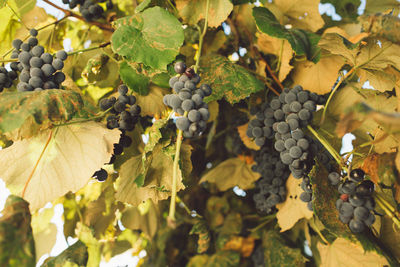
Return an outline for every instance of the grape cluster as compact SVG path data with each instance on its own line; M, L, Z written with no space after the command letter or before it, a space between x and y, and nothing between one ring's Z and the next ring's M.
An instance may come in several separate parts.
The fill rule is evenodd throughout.
M86 21L93 21L101 18L104 12L104 10L100 5L95 2L91 0L62 0L63 4L68 4L71 9L73 9L78 6L79 6L79 11L83 17ZM107 9L111 9L113 6L112 0L108 0L107 5ZM107 0L100 0L102 1L97 1L100 2L104 2Z
M296 86L292 89L285 89L280 96L273 98L269 104L264 103L259 110L255 112L256 118L249 123L247 134L249 137L254 138L257 145L261 146L265 143L267 139L275 138L274 148L279 152L282 162L289 166L293 176L296 178L302 178L309 169L310 165L309 162L312 157L308 151L310 147L310 141L305 135L302 129L310 123L313 117L313 113L316 109L316 104L321 102L322 98L315 94L303 89L301 86Z
M206 84L202 84L199 88L196 87L200 81L200 77L196 74L192 68L187 68L184 62L177 62L174 67L175 71L180 75L172 77L169 81L169 85L173 88L174 94L165 95L163 99L164 104L174 109L174 111L183 116L178 118L176 121L176 125L178 129L183 131L183 136L189 138L200 135L206 128L206 123L210 116L207 103L203 101L203 97L211 95L212 91L210 86Z
M345 224L347 224L353 233L358 233L363 232L366 228L371 226L375 221L374 208L375 210L375 202L372 196L374 189L374 183L369 180L364 180L366 174L360 169L353 169L350 173L349 177L341 177L340 173L334 172L329 173L328 178L331 184L338 187L338 190L340 194L340 198L336 201L336 207L339 213L339 220Z
M132 140L127 134L126 136L126 131L132 131L138 121L141 110L140 106L136 104L136 98L132 95L128 95L128 87L123 84L118 87L118 94L119 94L117 98L113 97L101 99L99 103L100 109L104 111L109 110L112 114L106 118L107 122L107 128L112 129L118 128L122 132L118 143L114 145L113 154L109 163L108 164L114 163L116 156L123 154L123 149L128 147L132 144ZM102 181L106 180L107 176L107 172L101 169L93 175L98 181Z
M67 58L67 53L63 50L58 51L55 58L50 54L45 52L43 46L38 45L38 40L36 37L38 33L36 29L31 29L30 34L31 36L26 43L19 39L12 40L12 44L15 50L12 53L11 58L17 58L18 62L13 62L9 65L13 71L20 71L19 78L19 82L16 89L20 92L29 91L39 91L47 89L59 89L61 84L65 79L65 74L61 71L64 66L64 62Z
M263 213L271 213L275 205L284 201L286 197L286 188L285 184L290 172L287 165L284 164L281 160L278 153L271 147L263 146L260 150L255 153L254 159L256 164L252 166L252 170L261 174L262 177L256 182L256 187L259 191L254 194L253 198L256 204L256 209Z
M0 92L2 92L4 88L9 88L12 86L13 82L18 76L17 71L19 69L9 71L5 68L4 67L0 67Z

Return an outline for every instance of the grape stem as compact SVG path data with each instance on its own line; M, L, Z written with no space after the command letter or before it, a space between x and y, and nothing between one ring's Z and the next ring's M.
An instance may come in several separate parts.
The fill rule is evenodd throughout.
M321 136L313 129L311 125L308 125L307 128L318 140L327 150L341 167L342 165L344 169L348 172L347 168L342 164L342 160L340 156L332 146Z
M176 145L175 158L174 156L173 168L172 187L171 198L169 212L168 218L173 222L175 221L175 210L176 206L177 190L177 182L178 166L182 141L183 140L182 135L183 134L182 130L178 130ZM187 117L188 112L186 110L183 116Z
M0 63L17 62L18 61L17 57L16 59L6 59L0 60Z
M398 215L395 209L381 196L376 192L374 193L376 202L385 212L392 220L399 229L400 227L400 221L397 215Z
M81 16L69 10L63 8L53 3L48 0L42 0L46 3L61 11L65 13L66 16L70 17L74 17L80 20L84 21L88 23L96 26L100 28L101 29L111 32L113 32L114 31L112 27L106 24L94 21L89 22L87 21Z
M94 50L103 48L111 44L110 42L105 42L107 43L103 43L98 46L78 50L67 53L69 56L77 54L86 52Z
M324 122L326 114L326 111L334 93L335 93L341 84L351 75L352 75L355 70L355 68L351 68L343 77L343 78L338 81L334 88L331 92L328 98L322 113L322 114L320 122L320 126Z
M199 47L198 54L194 68L195 73L198 73L198 69L199 67L202 50L205 34L206 34L208 26L208 20L209 10L210 0L207 0L206 5L205 20L205 24L203 29L201 33L200 30L200 28L198 28L200 33L199 40Z

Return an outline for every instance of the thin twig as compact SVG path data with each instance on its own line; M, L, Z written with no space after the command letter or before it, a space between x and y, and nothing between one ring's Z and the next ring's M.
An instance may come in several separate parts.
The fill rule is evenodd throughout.
M86 22L96 26L104 30L112 32L114 31L112 27L106 24L94 21L87 21L81 16L71 11L58 6L48 0L42 0L46 3L61 11L65 13L65 15L70 17L74 17L78 19Z
M205 24L202 32L200 32L199 41L199 46L198 55L196 61L196 63L194 69L195 73L197 73L199 67L202 50L204 39L204 37L207 31L208 25L209 6L210 0L207 0L206 5L205 22Z

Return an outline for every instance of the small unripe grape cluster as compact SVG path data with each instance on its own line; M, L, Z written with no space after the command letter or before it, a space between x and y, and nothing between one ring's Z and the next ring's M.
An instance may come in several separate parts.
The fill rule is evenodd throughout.
M59 89L61 84L66 78L62 70L64 66L64 62L67 58L67 53L63 50L57 51L55 59L52 54L46 53L43 46L38 45L38 40L36 37L38 33L34 28L29 31L31 36L26 43L19 39L12 40L12 44L15 50L12 53L11 58L17 58L19 62L13 62L9 65L13 71L20 71L19 78L19 82L16 89L20 92L29 91L41 91L47 89Z
M181 115L187 115L179 118L176 121L176 125L178 129L183 131L183 136L189 138L200 135L206 128L206 123L210 116L207 103L203 101L203 97L211 95L212 91L210 86L206 84L202 84L198 89L197 86L200 81L200 77L196 74L192 68L187 68L184 62L177 62L174 67L175 71L180 75L172 77L169 81L169 85L173 88L174 94L165 95L163 99L164 104L172 108L177 113Z
M90 22L101 18L104 12L104 9L98 4L94 1L90 0L62 0L63 4L68 4L71 9L73 9L78 6L79 6L79 11L85 20ZM107 9L111 9L113 6L112 0L108 0L107 5ZM97 1L100 2L104 2L107 0L100 0L102 1Z
M254 159L256 164L252 166L252 170L261 174L262 177L256 182L256 188L258 192L254 194L253 198L255 202L257 210L263 213L271 213L274 209L275 205L284 201L286 197L286 181L290 173L287 165L286 165L280 160L279 153L275 151L272 147L264 146L258 151L256 151Z
M2 67L0 67L0 92L2 92L4 88L9 88L13 85L13 81L18 77L17 71L15 70L8 71L6 68Z
M338 187L337 188L340 194L340 198L336 202L336 207L339 213L339 220L345 224L347 224L353 233L358 233L363 232L366 228L371 226L375 221L374 209L376 204L372 195L374 191L375 187L374 183L369 180L364 180L365 174L363 170L359 169L354 169L350 172L349 177L341 177L340 173L334 172L329 173L328 178L331 184Z

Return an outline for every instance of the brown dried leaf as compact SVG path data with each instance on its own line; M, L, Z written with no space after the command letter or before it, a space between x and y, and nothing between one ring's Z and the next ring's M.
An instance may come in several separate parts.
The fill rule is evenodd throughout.
M249 138L246 133L246 132L248 128L248 123L245 124L237 127L237 128L239 135L242 141L245 145L247 147L250 149L255 150L259 150L260 148L260 147L256 145L254 141Z

